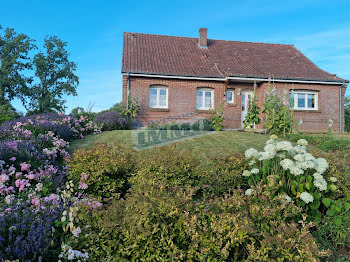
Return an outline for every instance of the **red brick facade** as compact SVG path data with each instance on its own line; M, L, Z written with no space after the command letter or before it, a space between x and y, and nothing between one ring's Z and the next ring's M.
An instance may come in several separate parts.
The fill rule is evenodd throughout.
M225 81L209 81L156 78L129 76L129 90L132 97L136 96L140 106L140 110L138 117L144 127L151 122L183 122L194 121L209 117L209 111L196 111L196 92L197 88L202 87L212 88L214 91L214 109L225 100ZM333 131L339 131L340 126L339 115L339 95L340 85L312 84L286 83L275 83L276 89L281 91L295 89L318 91L318 110L314 111L295 111L295 118L298 123L302 117L301 130L313 131L318 132L327 130L330 118L333 122ZM253 83L249 83L229 82L226 88L234 90L234 104L225 103L225 120L224 125L226 129L241 129L241 97L239 93L243 90L248 89L253 90ZM149 87L152 85L165 85L168 89L168 109L153 109L149 108ZM260 108L263 108L264 97L269 85L265 82L257 84L257 97ZM127 96L127 76L123 74L123 103L126 104ZM344 101L346 87L342 89L342 101ZM264 128L262 124L256 128ZM342 109L342 116L344 116L344 109ZM342 121L344 128L344 118Z

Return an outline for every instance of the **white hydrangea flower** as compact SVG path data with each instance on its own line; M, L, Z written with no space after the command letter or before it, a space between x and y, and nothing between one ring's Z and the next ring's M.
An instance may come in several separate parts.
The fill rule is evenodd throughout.
M317 164L316 171L321 174L322 174L327 170L329 166L327 160L326 160L323 158L317 158L316 160Z
M276 144L277 143L276 140L272 139L268 139L270 140L267 140L266 144Z
M316 173L313 174L314 179L316 180L323 179L323 176L320 174L316 172Z
M315 169L315 165L314 161L305 161L301 163L300 162L298 166L302 169L304 170L311 169Z
M306 151L306 147L304 146L298 145L293 148L296 153L301 154L305 153Z
M302 192L300 195L300 199L306 203L307 204L313 202L314 199L313 196L306 192Z
M259 173L259 169L257 168L255 168L251 170L251 173L254 174L258 174Z
M255 158L257 157L258 151L256 149L252 148L251 148L245 151L245 157L248 159Z
M255 160L251 160L249 163L250 166L252 166L257 163L256 162Z
M291 202L291 198L287 195L284 195L280 196L281 199L287 203L290 203Z
M333 177L331 177L330 176L329 181L333 183L337 182L337 178Z
M304 157L305 161L308 161L315 160L315 157L311 154L306 152L305 154L304 152Z
M276 154L274 151L269 151L265 152L259 152L257 156L259 161L269 160L274 158Z
M274 134L270 136L270 139L275 140L279 138Z
M320 191L325 191L327 188L327 183L325 179L323 178L318 179L314 180L314 184L316 188L317 187Z
M254 190L252 189L248 189L245 191L245 195L249 196L252 195L252 194Z
M308 145L308 141L304 139L299 139L297 142L297 144L303 146L307 146Z
M280 164L284 170L287 170L292 168L295 164L292 160L288 159L285 159L281 161Z
M304 174L304 170L299 167L295 165L296 166L294 166L290 168L290 172L291 174L296 176Z
M264 147L264 151L267 152L271 152L275 153L276 151L276 146L273 144L268 144Z
M251 174L251 172L247 170L244 170L242 176L247 177L249 177Z
M276 150L279 151L288 151L292 149L293 147L291 143L287 141L280 141L282 142L278 142L276 145Z
M293 157L294 159L295 160L300 162L304 162L305 159L303 154L298 154Z

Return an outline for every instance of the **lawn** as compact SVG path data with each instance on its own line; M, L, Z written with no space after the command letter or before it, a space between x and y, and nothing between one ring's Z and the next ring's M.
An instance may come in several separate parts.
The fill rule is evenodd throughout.
M268 135L261 134L250 132L228 131L223 132L209 132L201 136L187 139L172 143L170 144L176 144L177 147L181 149L187 149L191 150L205 158L210 158L235 154L241 154L251 147L261 150L265 147L265 142L269 139ZM76 140L71 143L71 150L74 151L78 149L89 148L94 144L101 143L112 144L116 142L122 144L129 149L133 149L132 138L132 130L117 130L113 131L107 131L97 135L90 135L81 140ZM326 156L326 153L314 146L310 145L307 147L312 152L321 156ZM337 135L337 137L345 138L350 140L350 135ZM150 149L145 149L146 151Z
M269 136L261 134L232 131L227 131L225 132L209 132L201 136L192 138L188 138L179 142L175 142L170 144L176 144L177 147L181 149L188 149L192 150L197 154L199 154L203 157L225 156L240 153L242 153L249 148L254 147L261 151L264 147L265 143ZM132 130L118 130L114 131L110 131L97 135L88 135L85 140L75 141L71 144L71 149L74 150L91 147L93 144L102 143L112 144L117 142L122 144L129 148L133 148L132 139Z

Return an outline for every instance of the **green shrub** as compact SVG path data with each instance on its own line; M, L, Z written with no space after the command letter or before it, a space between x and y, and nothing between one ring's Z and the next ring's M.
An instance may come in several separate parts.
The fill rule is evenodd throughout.
M311 225L303 221L298 224L292 220L301 210L292 204L287 206L281 203L280 199L271 199L265 188L261 187L256 188L256 197L247 196L240 190L236 190L230 195L209 199L204 202L193 202L194 189L189 187L170 186L166 179L159 179L157 175L148 174L138 178L139 182L133 188L125 200L113 200L106 209L98 211L86 211L80 215L83 229L85 225L90 225L87 236L75 244L82 250L89 252L89 258L93 261L203 261L273 261L316 261L320 256L324 256L327 252L320 252L309 230Z
M217 110L214 110L210 109L211 115L209 118L210 124L212 128L216 131L220 131L224 128L223 123L225 119L224 116L224 108L225 102L223 102L223 103L219 105Z
M159 147L155 148L148 151L143 154L138 158L136 179L132 179L136 183L138 183L139 178L149 174L153 174L162 179L166 179L171 186L180 185L184 186L186 185L190 185L194 186L200 184L200 175L198 171L198 166L200 165L200 161L198 157L194 156L190 150L183 150L177 149L176 145L169 145L171 146Z
M200 172L199 170L201 183L200 184L201 191L205 194L212 194L220 196L233 190L244 184L244 179L242 176L243 171L248 167L245 159L240 155L234 155L229 157L217 157L210 159L206 165L202 165Z
M106 197L110 197L116 194L124 194L128 188L128 178L135 168L135 157L133 152L118 144L111 145L103 144L98 144L86 149L81 149L74 152L69 162L69 179L73 180L75 185L79 185L83 173L87 175L88 177L86 181L88 188L85 192L97 196Z

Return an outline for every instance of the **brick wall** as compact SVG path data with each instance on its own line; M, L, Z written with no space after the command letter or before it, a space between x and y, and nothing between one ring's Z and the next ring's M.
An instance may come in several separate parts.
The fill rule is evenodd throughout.
M224 82L218 81L206 81L169 79L138 77L131 76L130 79L130 94L137 97L140 107L140 112L137 118L141 121L142 125L146 125L151 122L173 122L171 121L182 122L195 121L199 119L207 118L210 116L209 112L196 111L196 88L201 87L214 88L214 109L225 100L224 94L225 86ZM314 112L306 111L295 112L295 117L298 122L302 116L303 123L300 127L301 130L318 131L324 131L328 129L328 123L329 119L334 120L333 129L339 131L339 85L321 85L291 84L275 83L276 88L282 92L286 90L288 93L290 89L314 90L319 92L319 110ZM247 89L253 89L253 83L229 83L226 87L234 90L234 104L225 103L225 119L224 126L228 129L239 129L241 126L241 97L237 92ZM168 87L168 109L149 109L149 87L152 85L163 85ZM263 108L262 104L268 87L267 83L262 83L257 85L257 94L259 106ZM124 74L123 79L123 103L126 104L127 92L127 78ZM345 95L345 87L342 94ZM257 128L262 128L262 124Z

